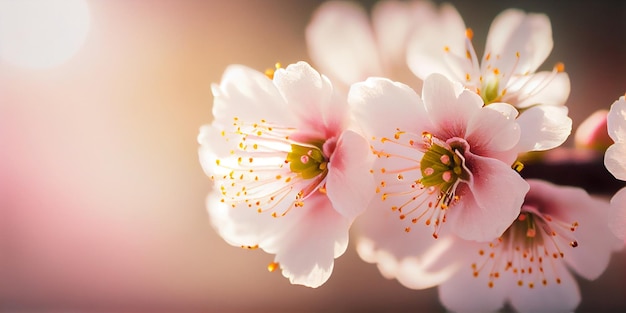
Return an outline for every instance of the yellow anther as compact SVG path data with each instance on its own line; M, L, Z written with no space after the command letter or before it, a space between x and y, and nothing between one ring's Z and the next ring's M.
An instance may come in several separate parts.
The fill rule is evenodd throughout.
M524 166L525 165L521 162L517 161L512 165L512 169L519 173L523 170ZM520 216L521 218L521 215Z
M272 262L268 264L267 269L269 272L273 272L277 269L279 268L279 263L275 262Z

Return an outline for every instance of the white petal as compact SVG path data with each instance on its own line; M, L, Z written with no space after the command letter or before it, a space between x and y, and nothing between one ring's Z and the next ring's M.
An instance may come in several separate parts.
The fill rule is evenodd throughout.
M287 105L282 97L270 79L262 73L241 65L231 65L225 70L220 84L212 86L214 96L213 113L216 122L224 127L228 127L232 126L233 118L237 117L241 120L249 122L257 122L262 119L281 124L294 118L286 109Z
M608 171L616 178L622 180L626 180L626 158L624 157L626 154L626 142L619 142L612 145L606 150L604 159L604 163Z
M370 76L377 76L383 74L373 32L366 12L359 4L349 2L327 1L318 8L306 30L306 40L311 58L316 65L324 73L339 80L347 86L355 82L363 80Z
M470 268L471 260L465 260L465 268L461 268L457 273L448 280L442 283L438 288L440 301L447 309L456 312L492 312L502 308L511 285L510 281L502 281L506 278L500 278L495 287L491 288L488 287L488 275L481 275L474 277L472 268ZM465 244L476 247L475 252L479 249L475 243L469 242Z
M522 112L517 120L521 130L521 135L518 148L521 152L532 151L542 151L555 148L563 144L570 134L572 127L572 121L568 116L568 111L567 107L561 106L538 105L530 108Z
M329 164L329 171L326 180L326 188L328 196L334 207L337 211L345 217L351 220L364 211L374 194L375 188L375 184L373 176L370 171L374 157L370 149L369 144L363 137L352 131L345 131L339 139L334 152L331 157Z
M609 220L609 227L614 234L621 240L626 240L626 188L623 188L615 194L612 198L610 203Z
M515 74L523 74L529 72L534 72L545 60L553 48L552 31L549 18L544 14L526 14L522 11L515 9L508 9L499 14L494 20L490 27L487 39L485 54L491 54L490 62L482 63L483 69L490 63L492 68L499 68L501 72L508 73L515 66ZM519 53L519 59L515 56Z
M526 286L514 286L509 293L511 304L516 311L521 312L537 313L542 312L573 312L580 302L581 297L577 282L574 278L559 261L555 266L560 274L561 284L549 283L545 286L535 286L533 289Z
M465 184L460 184L456 194L460 196L459 203L451 207L447 215L450 228L460 237L467 240L490 241L499 237L511 224L518 216L525 196L529 189L528 183L506 164L498 160L475 155L465 152L466 162L473 176L472 182Z
M560 106L564 105L570 94L570 82L568 74L564 72L553 74L555 73L544 71L523 76L518 79L510 80L506 87L507 92L502 101L514 104L518 108L527 108L531 106L539 104L544 105Z
M470 62L464 58L465 63L449 63L446 57L445 46L449 49L451 55L465 55L465 32L466 28L462 18L456 9L451 4L443 4L440 8L439 14L437 18L416 28L407 45L407 61L410 68L419 78L424 79L433 73L440 73L451 79L457 80L465 74L471 66Z
M333 94L333 88L330 82L327 78L320 74L307 63L302 61L297 63L289 65L284 69L277 69L274 75L274 83L288 104L288 110L292 111L304 124L299 124L304 132L319 131L321 138L328 138L327 133L338 133L344 126L343 124L346 118L347 110L347 103L344 101L338 101ZM294 120L290 125L294 125Z
M406 131L417 131L421 134L421 128L429 124L422 101L418 95L409 87L403 84L394 82L384 78L370 78L363 82L353 84L348 95L348 100L358 125L368 136L385 137L391 136L399 129Z
M453 236L443 235L436 239L432 238L432 229L421 225L415 225L409 233L405 232L406 223L399 219L397 212L392 212L386 204L381 202L380 198L376 197L365 213L358 217L353 228L357 238L357 252L362 259L369 263L375 263L383 276L389 279L396 279L407 288L416 289L423 289L435 286L449 278L456 270L464 259L458 257L464 253L466 248L462 245L456 245Z
M607 124L609 136L616 142L626 141L626 101L624 95L612 104L609 113L607 117Z
M289 279L291 283L303 285L314 288L318 287L327 281L331 274L334 266L334 259L340 256L345 252L348 242L348 231L351 221L337 213L333 208L327 197L321 196L315 196L308 199L301 213L302 217L298 225L282 238L281 244L276 253L275 261L279 263L282 270L282 274Z
M464 91L459 95L457 92L460 86L458 83L453 83L444 76L440 74L433 74L425 79L422 94L423 100L429 116L436 129L427 130L435 133L433 134L443 140L453 137L465 138L467 122L482 107L483 102L478 95L468 91Z
M230 150L228 144L220 134L220 131L211 125L203 125L200 130L197 140L200 145L199 150L199 161L206 175L211 176L215 174L216 166L216 160L220 157L228 155Z
M501 152L511 150L516 146L520 139L520 128L515 119L518 110L507 104L501 103L494 103L480 109L480 113L474 115L468 122L466 138L469 143L472 153L484 156L492 157L495 152ZM516 154L512 150L511 154ZM505 162L509 162L508 157Z
M431 2L423 1L412 1L408 2L396 1L379 1L374 6L372 10L372 22L383 64L387 67L395 65L391 63L402 63L405 67L406 46L409 36L415 30L430 22L435 18L437 13L435 7Z

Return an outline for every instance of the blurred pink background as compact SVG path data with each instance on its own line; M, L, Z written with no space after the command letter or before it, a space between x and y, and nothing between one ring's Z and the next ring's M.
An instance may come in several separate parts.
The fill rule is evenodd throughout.
M259 312L296 311L353 312L442 311L435 289L414 292L380 276L374 265L363 263L352 249L336 261L332 279L316 290L290 284L279 272L269 273L265 267L274 257L259 251L247 251L227 245L210 226L204 202L211 184L198 164L196 136L201 125L212 121L210 84L218 82L225 67L232 63L244 64L262 71L279 61L284 65L308 58L303 31L319 1L159 1L87 1L91 21L85 42L69 60L52 68L34 69L21 67L0 59L0 301L0 312L61 312L74 311L146 312L161 311L192 312ZM598 108L606 108L626 91L626 6L625 2L541 1L494 1L452 1L474 32L474 43L481 55L489 23L501 10L511 7L548 14L552 21L555 47L544 68L563 61L573 84L568 104L575 126ZM579 311L626 311L626 252L616 253L606 273L594 282L581 281L583 300ZM362 2L369 8L373 1Z

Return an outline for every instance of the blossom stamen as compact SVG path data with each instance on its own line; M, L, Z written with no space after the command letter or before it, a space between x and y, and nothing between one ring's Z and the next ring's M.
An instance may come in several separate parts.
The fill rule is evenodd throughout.
M402 221L411 215L410 222L414 224L424 219L424 224L434 227L433 237L437 238L440 227L446 220L445 215L450 206L459 201L459 197L454 193L460 181L469 179L468 171L464 164L462 147L454 148L438 139L428 132L424 132L421 136L398 129L392 138L382 138L380 142L390 145L388 151L394 151L393 153L374 149L374 153L379 157L399 159L394 164L398 168L381 168L380 172L384 175L395 175L394 179L384 179L379 182L377 191L382 193L381 198L384 202L392 197L396 199L390 210L400 213L399 217ZM413 183L408 185L400 182L405 180L405 176L414 178ZM401 199L400 203L396 202Z
M222 131L221 135L226 141L238 140L237 149L232 151L230 155L239 155L235 158L216 159L215 164L219 167L229 172L221 177L225 182L221 184L220 189L223 196L222 202L227 202L233 207L244 202L248 208L254 208L260 213L272 211L271 215L275 217L284 216L293 208L304 206L303 201L321 187L325 181L329 160L322 151L323 142L301 143L290 139L295 132L293 128L277 126L270 123L263 119L255 123L243 123L239 118L235 117L233 123L234 130L230 132ZM285 200L289 203L285 206L280 204ZM280 206L280 211L274 211Z
M537 209L531 206L525 205L517 219L504 233L501 238L489 244L490 256L479 265L473 262L471 268L475 277L490 263L488 287L493 287L495 279L500 276L500 271L513 273L517 278L517 284L522 287L525 283L530 289L540 285L546 286L548 282L543 261L548 260L555 282L560 283L559 267L555 263L557 259L564 258L565 254L559 246L559 242L568 242L570 247L575 248L578 244L571 234L578 226L578 222L568 223L554 219L549 215L540 213ZM479 255L484 257L485 251L480 249Z

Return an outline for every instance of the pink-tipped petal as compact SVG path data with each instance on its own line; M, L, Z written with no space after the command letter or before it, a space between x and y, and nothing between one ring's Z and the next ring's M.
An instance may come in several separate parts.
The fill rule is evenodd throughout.
M333 133L343 128L342 121L344 121L347 111L347 103L344 101L337 101L333 96L333 87L328 79L320 74L307 63L302 61L297 63L289 65L284 69L277 69L274 75L274 83L286 101L289 105L288 110L292 111L304 124L297 123L304 126L301 128L309 128L319 130L329 129Z
M329 171L326 182L326 188L328 196L335 209L342 215L351 221L358 215L364 211L373 195L375 190L375 184L373 176L370 171L374 156L370 150L368 142L360 135L352 131L345 131L338 140L337 145L329 163Z
M467 125L467 120L482 108L483 103L479 96L468 91L462 91L459 95L460 85L451 81L441 74L432 74L426 78L423 88L422 95L426 109L430 118L436 129L430 130L436 133L436 135L446 138L457 137L464 137Z
M499 237L511 224L518 216L525 196L529 189L528 183L506 164L498 160L475 155L465 152L466 161L473 175L473 181L467 184L460 184L457 194L462 198L459 203L451 207L448 215L449 227L460 237L467 240L484 241L490 241Z
M352 83L363 80L370 76L382 75L382 70L374 35L366 12L360 5L351 2L335 1L327 1L318 8L306 30L306 39L310 56L318 68L324 73L341 81L344 85L348 86Z
M563 254L563 261L569 265L576 273L589 280L597 278L607 268L612 252L621 244L609 230L607 226L609 205L608 201L591 197L585 190L576 187L558 186L548 182L529 178L528 182L531 188L526 200L530 203L538 202L541 209L541 213L545 214L565 225L571 225L576 223L577 227L571 226L557 229L559 235L554 237L554 244L558 245L559 249ZM573 248L570 240L575 240L577 244ZM558 275L564 275L560 271ZM573 231L568 227L573 227Z

